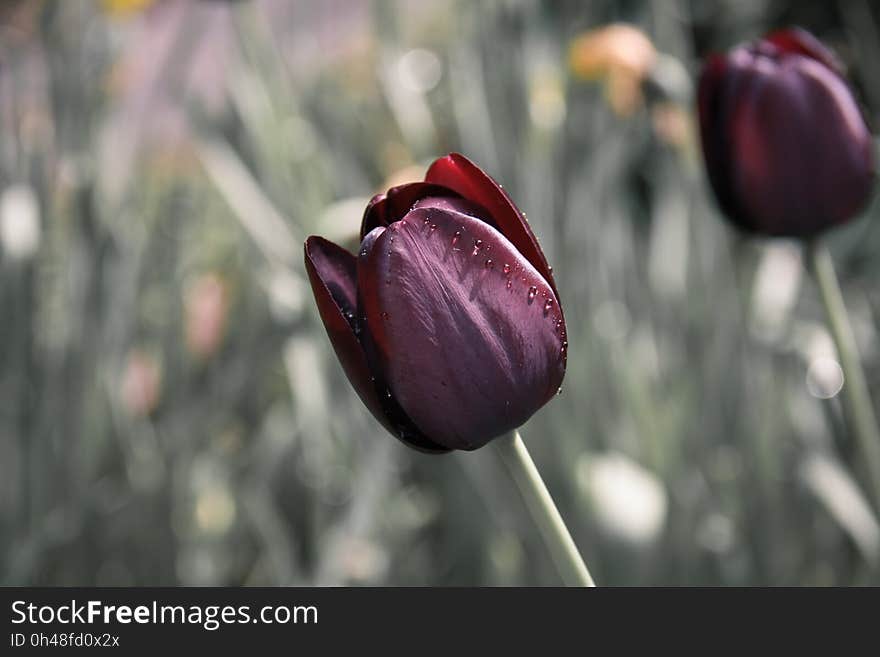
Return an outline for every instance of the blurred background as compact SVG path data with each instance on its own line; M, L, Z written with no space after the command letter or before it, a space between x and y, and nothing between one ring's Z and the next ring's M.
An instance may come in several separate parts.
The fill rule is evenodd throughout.
M420 179L432 158L459 149L501 181L530 219L556 273L566 311L570 349L564 390L522 429L525 438L598 582L607 585L880 585L880 532L858 454L843 421L838 393L844 383L814 285L795 242L743 240L724 225L707 187L693 127L693 81L701 57L781 26L800 24L831 44L846 64L871 123L880 119L880 11L868 0L835 3L786 0L368 1L3 0L0 20L0 583L34 585L556 585L562 580L493 449L434 458L407 450L374 422L344 378L317 314L302 266L302 240L315 232L353 248L365 200L393 184ZM861 219L831 235L832 248L873 391L880 393L877 203Z

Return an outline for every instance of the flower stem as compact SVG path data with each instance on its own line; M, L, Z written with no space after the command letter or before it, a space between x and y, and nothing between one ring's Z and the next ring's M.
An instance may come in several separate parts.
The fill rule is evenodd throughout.
M807 256L814 273L825 310L831 334L836 346L844 377L843 402L850 430L854 433L864 459L876 513L880 511L880 431L868 389L865 374L861 364L854 335L844 303L842 294L830 254L824 244L817 240L807 244Z
M498 438L494 442L504 463L518 487L532 516L539 528L556 564L568 586L593 587L595 584L578 549L541 477L539 472L518 432L513 430L509 435Z

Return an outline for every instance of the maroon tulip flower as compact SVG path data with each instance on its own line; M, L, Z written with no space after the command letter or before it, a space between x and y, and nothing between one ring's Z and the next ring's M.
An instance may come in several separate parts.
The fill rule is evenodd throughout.
M369 410L390 431L411 447L428 452L475 449L523 424L557 392L564 376L567 347L565 325L551 270L525 218L501 187L475 164L457 153L435 160L424 181L401 185L371 199L362 222L358 257L320 237L312 236L305 242L305 263L321 317L347 376Z
M813 36L800 28L775 32L755 44L739 46L725 55L712 55L705 65L699 84L699 115L703 149L709 178L721 208L734 223L746 231L774 236L809 237L852 218L866 204L873 186L874 164L872 137L835 56Z

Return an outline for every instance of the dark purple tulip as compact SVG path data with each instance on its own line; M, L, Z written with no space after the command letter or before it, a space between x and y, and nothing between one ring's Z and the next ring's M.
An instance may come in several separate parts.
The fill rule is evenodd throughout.
M776 32L754 44L739 46L727 54L710 56L704 68L699 82L699 115L703 150L711 184L722 209L735 224L746 231L774 236L808 237L853 218L866 203L874 183L873 139L835 56L811 34L798 28Z
M551 270L523 214L493 179L461 154L451 154L432 163L424 181L401 185L371 199L363 218L359 257L320 237L312 236L305 242L305 263L323 323L349 380L375 417L406 444L426 452L475 449L524 423L557 392L564 376L567 346L565 325Z

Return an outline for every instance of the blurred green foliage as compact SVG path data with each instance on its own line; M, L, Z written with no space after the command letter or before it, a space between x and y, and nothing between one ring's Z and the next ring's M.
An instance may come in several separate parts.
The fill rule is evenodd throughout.
M354 246L365 200L394 182L418 178L431 158L459 149L494 175L527 213L555 270L567 317L570 350L564 391L521 430L600 585L721 585L880 584L880 530L836 396L841 382L813 282L802 266L798 244L744 240L725 227L708 192L693 131L692 82L704 54L787 24L802 24L830 43L846 62L872 123L880 112L880 15L867 0L839 3L756 0L487 1L167 2L4 1L0 17L0 584L356 584L439 585L558 584L559 576L492 448L437 458L410 452L383 431L364 409L342 374L316 313L301 262L301 242L314 232ZM643 29L659 55L623 113L610 80L581 80L568 71L569 45L578 34L621 20ZM873 390L880 391L875 254L880 250L874 207L831 239Z

